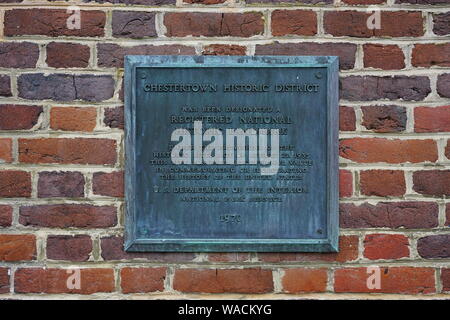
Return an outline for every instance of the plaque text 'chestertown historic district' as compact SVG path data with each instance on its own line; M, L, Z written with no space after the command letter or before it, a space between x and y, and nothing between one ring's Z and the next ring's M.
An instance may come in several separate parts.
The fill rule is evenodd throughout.
M126 250L134 251L337 251L338 233L337 139L338 122L338 59L334 57L293 57L271 56L249 57L173 56L127 56L125 65L126 157Z

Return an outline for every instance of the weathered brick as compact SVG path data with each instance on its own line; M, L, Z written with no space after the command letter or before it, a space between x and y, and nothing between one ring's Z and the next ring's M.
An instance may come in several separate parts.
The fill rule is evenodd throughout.
M435 259L450 258L450 234L445 234L443 235L435 235L427 236L420 238L417 242L417 250L419 254L422 258L429 259Z
M339 130L342 131L355 131L356 129L356 118L355 111L353 107L342 106L340 107L339 108Z
M365 258L372 260L385 259L398 259L406 257L409 257L410 252L408 239L406 236L397 234L398 235L388 234L370 234L365 236L364 243L364 250L363 254Z
M441 197L450 195L450 170L427 170L425 171L419 171L413 172L413 190L419 193L424 195Z
M16 293L44 293L55 294L62 293L85 294L92 294L98 292L113 292L115 289L114 270L106 268L80 268L80 289L69 289L67 285L68 278L78 269L35 268L20 268L15 272L14 279L14 289Z
M245 269L177 269L175 272L173 286L175 290L183 292L221 293L267 293L273 291L273 284L272 271L259 268L249 268Z
M144 253L136 252L126 252L124 249L123 237L119 236L110 236L101 238L101 255L103 259L107 261L117 260L131 260L138 259L151 261L166 262L187 262L191 261L195 258L195 254L191 253L179 252L142 252Z
M446 106L430 107L418 107L414 108L414 132L450 132L450 105Z
M49 235L47 238L47 245L46 250L48 259L57 260L82 261L86 261L88 260L92 250L92 241L89 235L77 235L73 236L59 235Z
M362 106L361 109L363 113L362 125L366 127L368 130L372 130L375 132L383 133L394 132L400 132L405 130L406 126L407 117L406 113L406 109L407 108L393 105L388 105L386 106Z
M12 162L12 139L8 138L0 138L0 163L8 163Z
M334 288L335 292L344 292L367 293L373 292L405 294L429 294L435 292L435 272L433 268L405 267L381 267L380 270L381 281L379 289L374 288L372 289L367 286L368 279L374 272L368 272L368 268L361 267L357 268L348 268L336 269L334 277Z
M380 11L381 22L380 28L369 29L367 26L367 20L372 14L372 12L355 11L347 10L345 11L328 11L324 12L324 20L323 24L325 33L335 36L344 36L368 38L369 37L418 37L424 35L424 19L420 11Z
M395 3L405 4L404 3L410 4L429 5L437 5L446 4L450 3L450 1L448 0L395 0Z
M445 292L450 292L450 268L444 268L442 269L441 270L441 275L442 291Z
M142 293L160 291L160 292L164 291L164 281L166 277L166 268L163 267L159 268L121 268L121 287L123 293Z
M171 37L200 36L212 37L217 36L249 37L257 35L263 34L264 30L264 24L263 15L257 12L235 13L220 13L198 12L172 12L164 14L164 24L167 30L166 36Z
M24 234L2 234L0 237L0 261L5 261L9 262L16 261L20 261L35 260L36 256L36 238L34 235Z
M104 111L104 124L109 127L112 128L124 129L124 109L121 105L121 107L117 107L105 108Z
M74 13L69 11L58 9L45 9L31 8L29 9L18 9L6 10L4 20L4 35L8 37L24 35L44 35L53 37L66 36L95 37L103 36L105 24L106 16L105 12L97 10L80 10L80 28L68 29L67 24L68 18Z
M430 228L438 227L438 205L433 202L428 202L408 201L406 202L380 202L375 205L364 203L360 205L356 205L352 203L340 203L340 228L390 228L394 229L401 228L411 229Z
M315 12L310 10L274 10L271 16L271 20L272 36L298 35L311 36L317 34L317 17Z
M406 191L406 184L404 174L404 172L400 170L368 170L360 172L360 187L362 195L384 197L395 196L399 197L404 195Z
M244 46L237 45L217 44L213 44L204 47L202 53L204 55L242 55L242 56L246 55L246 47Z
M292 268L290 269L284 269L284 274L281 280L283 288L282 291L286 293L296 293L319 292L326 292L327 280L328 280L327 269L323 268L318 269L308 268Z
M208 261L213 262L243 262L248 261L252 258L251 257L250 253L234 252L230 253L208 253Z
M16 170L9 170L7 171L0 171L0 197L8 198L25 197L31 197L31 174L28 172Z
M83 174L79 172L40 172L38 182L38 198L62 197L75 198L79 198L84 197L84 188L85 180Z
M109 196L114 197L124 197L124 175L123 171L116 171L118 172L105 173L101 172L97 172L93 174L93 193L97 195Z
M353 261L358 258L358 247L359 241L358 236L339 236L339 252L335 253L281 253L277 252L271 253L258 253L258 259L263 262L273 263L284 262L337 262L341 263L344 262Z
M340 156L355 162L364 163L375 163L379 162L392 163L403 163L405 162L416 163L428 161L435 162L438 158L436 141L430 139L420 140L412 139L408 140L376 138L350 138L340 140Z
M224 3L226 0L183 0L184 3L195 4L209 5L218 4Z
M442 74L438 76L437 81L437 91L440 96L450 98L450 73L445 73L447 74Z
M258 3L277 3L275 4L282 3L297 3L300 1L298 0L246 0L245 2L249 4ZM299 2L306 4L317 4L321 3L326 4L332 4L333 2L333 0L302 0Z
M155 18L156 14L153 12L123 11L113 11L112 16L112 31L113 37L133 38L137 39L147 37L156 37L157 35L155 23Z
M31 129L37 124L39 117L43 110L42 106L24 105L14 105L6 104L4 105L0 105L0 130L24 130Z
M96 125L97 110L93 107L53 107L50 112L50 127L55 130L74 131L85 131L89 132L93 131Z
M316 43L312 42L308 43L282 43L274 42L276 43L262 45L256 44L255 55L312 55L327 56L325 55L339 56L339 62L340 68L345 70L354 68L355 62L355 56L357 47L355 44L345 43Z
M88 204L51 204L49 205L43 205L21 206L20 208L19 223L25 226L45 227L56 228L103 228L117 226L117 209L113 206L96 206Z
M402 99L406 101L420 101L427 97L431 90L429 77L423 76L385 76L381 77L373 76L349 76L340 79L341 98L352 101L364 101L386 99L391 100Z
M57 42L50 42L46 47L47 53L46 62L49 67L60 68L86 68L89 64L90 54L90 50L89 46L75 43Z
M343 3L351 5L362 5L366 4L371 5L378 4L382 4L386 2L386 0L342 0Z
M10 269L8 268L0 268L0 294L5 293L9 293L10 291Z
M12 216L13 210L11 206L7 205L0 205L0 227L7 227L11 226L12 220Z
M450 140L447 140L447 145L444 151L445 156L449 159L450 159Z
M123 68L124 64L124 56L127 55L194 55L196 50L192 47L181 45L143 45L123 47L117 44L107 43L99 43L97 46L98 54L97 52L98 65L99 67L116 68Z
M396 45L367 44L363 44L364 56L364 67L369 68L376 68L386 70L397 70L405 68L405 57L401 48Z
M107 3L121 4L130 5L137 5L156 6L171 5L175 5L176 1L177 0L83 0L83 2Z
M446 220L445 225L449 227L450 227L450 203L447 203L446 208Z
M412 57L411 62L413 66L418 67L426 67L435 66L450 67L450 43L444 43L442 44L415 44L412 51Z
M55 74L45 75L41 73L23 74L18 77L18 85L19 97L27 99L38 100L70 101L75 100L80 100L92 102L98 102L112 98L114 91L115 82L111 75L89 75Z
M28 139L19 139L19 161L23 163L50 163L73 164L99 164L112 165L116 163L117 156L116 153L116 141L111 139L91 138L50 138Z
M434 34L442 36L442 35L446 35L450 34L450 12L445 12L447 13L433 14L433 30Z
M10 77L7 75L0 75L0 96L8 97L12 96L11 85Z
M341 198L346 197L351 197L353 192L353 179L352 172L347 170L339 170L339 195Z
M35 68L39 57L39 48L38 44L27 42L0 42L0 67L7 68Z

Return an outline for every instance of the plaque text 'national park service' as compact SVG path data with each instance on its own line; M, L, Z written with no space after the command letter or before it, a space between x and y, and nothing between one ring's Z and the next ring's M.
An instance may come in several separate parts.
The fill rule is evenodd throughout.
M126 171L125 175L126 195L126 251L192 251L203 252L296 251L321 252L338 251L338 57L322 57L262 56L252 57L177 56L127 56L125 60L125 81Z

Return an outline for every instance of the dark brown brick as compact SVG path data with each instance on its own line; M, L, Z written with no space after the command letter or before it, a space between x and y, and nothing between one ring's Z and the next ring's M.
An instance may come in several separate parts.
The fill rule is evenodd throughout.
M25 130L33 128L37 124L39 117L43 110L42 106L24 105L0 105L0 130Z
M39 48L38 44L27 42L0 42L0 67L7 68L32 68L36 67L36 64L39 57Z
M92 241L89 235L84 235L67 236L53 235L49 235L47 238L47 245L46 250L48 259L56 260L60 260L77 261L79 262L88 260L92 249Z
M104 111L104 124L109 127L112 128L124 129L124 109L121 105L121 107L117 107L105 108Z
M85 180L83 174L79 172L40 172L38 182L38 198L60 197L77 198L84 197L84 188Z
M413 172L413 190L419 193L424 195L441 197L450 195L450 170L427 170L425 171L419 171Z
M450 73L445 73L447 74L442 74L438 76L437 83L437 90L438 94L442 97L450 98Z
M341 106L339 109L339 130L342 131L355 131L356 129L356 118L355 111L353 107Z
M246 53L246 48L245 46L235 45L217 44L213 44L211 45L205 46L202 53L204 55L240 55L244 56Z
M417 249L419 254L422 258L429 259L435 259L450 258L450 234L446 234L444 235L434 235L428 236L421 238L417 241Z
M340 68L345 70L354 68L356 51L357 47L355 44L343 43L313 43L315 42L307 43L282 43L274 42L276 43L262 45L256 44L255 55L320 55L325 55L339 56L339 60Z
M340 203L340 226L343 228L390 228L394 229L403 228L410 229L433 228L438 226L438 205L433 202L406 201L408 202L380 202L375 205L364 203L360 205L356 205L351 203Z
M109 196L114 197L124 197L124 174L122 170L117 172L105 173L101 172L97 172L93 174L93 193L97 195Z
M156 37L157 35L155 24L155 18L156 14L153 12L122 11L113 11L112 16L112 27L113 37L133 38Z
M310 10L274 10L271 16L271 20L272 36L298 35L311 36L317 34L317 16L315 12Z
M60 68L86 68L89 64L90 54L90 50L89 46L75 43L57 42L52 42L47 45L47 55L46 62L49 67Z
M406 114L406 108L398 106L391 105L387 106L365 106L361 107L363 114L363 118L362 125L366 127L368 130L372 130L375 132L383 133L394 132L400 132L405 130L407 117Z
M450 12L445 12L447 13L433 14L433 30L434 34L439 35L441 36L450 34Z
M103 228L117 226L117 209L113 206L99 206L80 204L55 204L53 205L43 205L21 206L20 209L19 223L26 226L58 228L68 228L72 227L79 228Z
M10 269L8 268L0 268L0 294L5 293L9 293L10 291Z
M406 183L405 179L404 172L400 170L366 170L360 172L360 184L361 194L369 196L373 196L386 197L390 196L395 197L399 197L404 195L406 191Z
M0 96L8 97L12 96L11 85L10 77L7 75L0 75Z

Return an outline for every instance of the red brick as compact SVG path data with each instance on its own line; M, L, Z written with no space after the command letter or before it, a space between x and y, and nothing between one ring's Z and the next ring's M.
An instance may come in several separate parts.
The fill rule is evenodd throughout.
M5 293L9 293L10 291L10 269L8 268L0 268L0 294Z
M288 262L337 262L341 263L344 262L353 261L358 258L358 247L359 241L358 236L339 236L339 252L335 253L258 253L258 257L260 261L265 262L271 263Z
M240 13L225 13L193 12L171 12L164 15L164 24L167 30L166 35L170 37L201 36L211 37L218 36L249 37L262 34L264 31L264 23L262 14L254 12Z
M89 259L92 249L92 241L89 235L84 235L66 236L64 235L49 235L47 239L47 246L46 250L48 259L57 260L82 261L86 261Z
M257 268L248 268L246 269L179 269L175 271L173 287L176 291L187 292L214 293L267 293L273 291L273 285L272 270Z
M114 197L124 197L124 175L123 171L116 171L118 172L105 173L101 172L97 172L93 174L93 193L97 195L109 196Z
M105 164L112 165L116 163L116 141L111 139L89 138L41 138L37 139L19 139L19 161L23 163L49 163L72 164Z
M386 259L398 259L406 257L409 257L410 252L409 247L409 242L407 237L403 235L383 234L371 234L365 236L364 243L364 257L371 260Z
M318 269L306 268L294 268L290 269L284 269L284 274L282 280L283 292L289 293L322 292L326 292L327 280L328 280L327 269L323 268Z
M364 163L375 163L379 162L392 163L402 163L407 162L416 163L428 161L435 162L438 158L436 141L429 139L421 140L411 139L407 140L376 138L351 138L340 140L340 156L355 162Z
M438 226L438 207L437 203L431 202L420 202L409 201L405 202L380 202L375 205L364 203L360 205L356 205L352 203L340 203L340 228L382 228L384 227L396 229L399 228L412 229L433 228Z
M361 194L369 196L377 196L381 197L396 196L403 196L406 191L406 184L404 174L404 172L400 170L369 170L365 171L360 171L360 184Z
M11 171L0 171L0 197L8 198L23 197L31 197L31 175L29 172L21 171L9 170Z
M369 68L374 68L386 70L397 70L405 68L405 57L402 50L396 45L367 44L363 44L364 56L364 67Z
M272 34L274 36L297 35L311 36L317 34L317 17L315 12L310 10L276 10L272 12L271 20Z
M0 163L4 162L8 163L12 162L12 139L8 138L0 138Z
M85 179L82 173L78 172L40 172L38 182L38 197L41 198L61 197L74 198L80 198L84 197L84 191Z
M382 4L386 2L386 0L342 0L343 3L351 5L362 5L366 4L370 5L377 4Z
M62 293L85 294L91 294L99 292L112 292L115 290L114 275L113 269L103 268L92 268L80 269L80 289L69 289L67 285L68 278L74 274L73 269L39 268L20 268L15 272L14 279L14 289L16 293L44 293L55 294ZM67 272L71 270L73 272Z
M380 289L369 289L367 286L367 280L374 272L367 273L367 268L360 267L358 268L343 268L335 271L334 286L335 292L349 292L364 293L377 292L386 293L409 294L427 294L435 292L435 270L431 268L401 267L384 267L380 268L380 276L381 280Z
M428 170L426 171L419 171L413 172L413 190L420 194L432 196L446 196L450 195L450 170Z
M75 43L57 42L52 42L47 45L47 53L46 62L49 67L60 68L86 68L89 64L90 54L90 50L89 46Z
M41 106L21 105L0 105L0 130L21 130L30 129L35 126L37 122L39 117L43 110Z
M13 210L11 206L7 205L0 205L0 227L7 227L11 226L12 220L12 216Z
M16 261L20 261L35 260L36 256L36 238L34 235L22 234L4 234L0 236L0 261L5 261L9 262Z
M21 206L20 209L19 223L26 226L46 227L55 228L68 228L72 227L81 228L103 228L117 226L117 209L113 206L97 206L85 204L52 204L50 205Z
M220 4L225 2L227 0L183 0L184 3L195 4L209 5L216 4Z
M160 291L160 292L164 291L164 281L166 277L166 268L160 267L162 268L121 268L121 285L123 293L142 293Z
M353 107L341 106L339 109L339 130L342 131L355 131L356 129L356 118L355 111Z
M363 118L362 125L369 129L379 133L400 132L405 130L406 126L407 117L406 113L406 109L407 108L393 105L386 106L365 106L361 107L363 114Z
M92 132L96 125L96 121L97 113L96 108L86 107L52 107L50 114L50 127L55 130L72 131L83 131Z
M213 262L241 262L248 261L252 258L251 257L250 253L232 252L234 253L208 253L208 261Z
M445 292L450 292L450 268L444 268L442 269L441 270L441 275L442 291Z
M0 67L5 68L35 68L39 57L39 45L34 43L26 42L2 42L0 45Z
M417 249L418 253L422 258L429 259L446 259L450 258L450 234L442 234L438 235L432 235L423 237L417 240Z
M341 198L346 197L351 197L353 192L353 179L352 172L347 170L339 170L339 195Z
M246 55L246 48L245 46L235 45L217 44L213 44L211 45L205 46L202 53L204 55L242 55L242 56Z
M8 37L24 35L44 35L53 37L66 36L96 37L104 35L104 31L106 16L105 12L97 10L92 10L88 11L84 10L80 10L80 29L69 29L67 26L67 20L74 13L67 13L65 9L43 9L32 8L28 9L20 9L6 10L4 20L4 35Z
M368 29L367 25L367 21L373 12L353 11L345 10L347 11L326 11L324 14L324 32L335 36L339 36L362 37L362 38L387 36L388 37L418 37L424 35L424 19L420 11L381 11L380 15L381 19L381 29Z
M101 237L101 255L104 260L107 261L131 260L138 259L149 261L166 262L191 262L195 257L195 253L179 252L126 252L124 249L124 244L123 237L119 236L110 236L106 237Z
M412 51L412 57L411 62L413 66L420 67L440 66L443 67L450 67L450 43L444 43L442 44L415 44Z
M450 105L446 106L430 107L418 107L414 108L414 128L415 132L450 132Z

